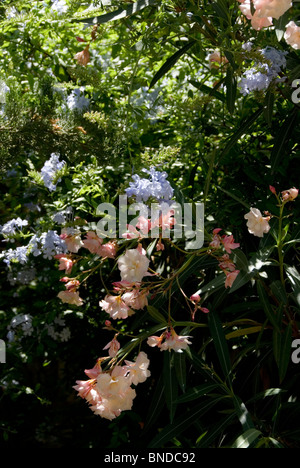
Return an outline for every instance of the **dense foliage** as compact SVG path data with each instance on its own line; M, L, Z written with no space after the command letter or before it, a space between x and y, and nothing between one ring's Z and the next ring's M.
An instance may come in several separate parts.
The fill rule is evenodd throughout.
M299 178L300 28L298 24L300 4L287 0L140 0L136 1L2 0L0 8L0 98L1 240L0 359L5 346L5 362L0 362L0 438L2 447L80 448L220 448L224 447L299 448L300 320L299 240L300 236ZM152 235L147 214L134 222L125 234L118 231L102 239L99 224L107 206L115 207L119 223L119 199L126 194L131 208L135 202L165 203L163 215L154 222L160 234ZM172 203L184 211L189 205L193 231L199 227L199 205L204 209L203 245L188 249L189 231L176 238L180 219Z

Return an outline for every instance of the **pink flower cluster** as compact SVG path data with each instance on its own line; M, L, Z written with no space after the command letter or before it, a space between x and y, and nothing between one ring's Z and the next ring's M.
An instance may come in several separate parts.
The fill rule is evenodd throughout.
M92 411L97 415L109 420L113 420L120 415L122 411L131 409L136 392L132 385L136 386L140 383L145 382L150 375L148 368L150 362L147 356L144 352L140 352L134 362L125 360L125 366L116 365L111 371L103 371L101 367L101 363L105 358L100 358L92 369L84 371L90 380L78 380L73 388L78 392L79 396L88 402Z
M290 8L292 7L292 0L238 0L241 4L240 9L247 19L251 20L252 27L256 30L272 26L273 22L273 18L278 19ZM252 13L251 2L254 8L254 13Z
M192 343L187 339L192 337L190 336L180 336L176 334L175 330L170 326L166 331L159 336L150 336L147 341L147 344L151 347L158 347L162 351L166 351L166 350L170 351L171 349L182 354L182 350L188 349L188 345Z
M65 288L66 286L66 291L60 291L57 296L57 297L61 299L62 302L75 305L80 306L84 303L83 302L82 298L80 298L78 290L80 283L78 280L65 277L60 280L61 281L66 283Z
M142 239L149 236L149 233L155 229L159 229L159 231L162 237L166 231L170 232L170 230L174 227L176 223L176 219L174 218L175 210L167 208L169 209L163 209L161 213L154 220L146 218L143 216L139 216L137 224L135 226L130 224L127 225L127 232L121 236L127 239L136 239L134 238ZM160 239L157 245L157 250L164 250L164 247Z
M103 244L103 239L97 236L96 232L90 231L87 232L83 241L81 238L81 233L79 230L72 228L64 228L60 236L65 242L69 253L58 254L53 257L59 261L59 265L58 269L61 271L64 270L66 275L70 275L75 264L79 260L76 257L80 248L85 248L91 253L99 256L103 258L115 258L117 251L116 242L112 241ZM66 282L66 290L59 292L58 296L63 302L79 306L83 305L83 301L79 296L78 290L81 282L75 278L64 277L59 281Z
M226 235L220 236L219 233L221 231L220 227L213 230L213 238L210 244L210 248L214 251L218 251L222 246L225 250L226 254L222 255L221 257L217 256L219 262L219 266L226 276L225 283L225 288L232 287L233 283L240 272L230 258L228 254L231 254L233 250L240 247L240 243L235 243L233 235Z
M147 297L149 293L147 288L142 288L141 283L144 277L151 275L148 271L150 260L147 258L145 250L139 245L136 249L128 249L117 261L121 277L121 281L113 284L116 295L111 295L107 294L103 300L99 302L100 307L104 310L114 319L125 319L136 312L134 311L142 309L148 305L148 301Z

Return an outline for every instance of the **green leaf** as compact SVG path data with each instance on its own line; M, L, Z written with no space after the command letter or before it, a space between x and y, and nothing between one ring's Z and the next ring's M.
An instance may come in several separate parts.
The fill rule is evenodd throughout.
M154 307L150 305L148 305L147 308L147 310L149 314L153 319L159 323L163 324L167 324L167 319Z
M233 261L235 264L238 270L248 272L249 268L249 263L247 257L242 250L238 249L235 249L233 252Z
M270 89L269 89L266 94L264 104L264 116L270 128L272 125L272 121L274 106L275 99L274 92Z
M284 122L277 133L274 144L270 160L271 168L271 173L273 176L277 169L278 164L282 159L285 153L286 147L287 149L287 144L296 126L296 122L298 118L298 108L296 107L291 113L290 115Z
M204 93L210 95L208 96L214 97L221 101L225 103L226 101L226 97L221 92L217 91L217 87L211 88L205 84L199 83L193 80L191 80L188 82Z
M234 113L236 97L237 93L237 83L232 67L228 67L225 81L226 89L226 100L228 111L232 114Z
M236 417L235 413L233 411L233 413L228 416L228 415L223 419L216 424L213 425L204 436L200 440L197 444L196 443L197 448L211 448L211 444L224 432L226 432L226 429L232 422Z
M290 266L285 268L286 274L291 285L294 293L293 296L295 300L299 307L300 305L300 275L298 271L295 267Z
M85 18L74 18L73 21L76 22L83 22L87 24L103 24L112 21L118 20L132 15L151 5L157 4L157 0L138 0L138 1L130 5L125 9L121 7L117 10L97 17L94 16L90 17L90 11L89 13L89 17Z
M170 57L167 60L158 71L153 78L151 82L149 87L150 89L168 72L177 62L185 53L195 45L196 41L192 40L186 44L179 50Z
M188 391L183 395L182 395L177 399L177 403L184 403L195 400L201 397L202 396L206 395L212 391L219 387L219 385L217 384L212 384L206 383L208 384L204 384L194 387Z
M182 415L167 426L151 441L148 447L151 448L160 448L166 443L173 438L178 436L185 430L189 428L195 421L197 421L205 414L210 410L220 401L224 398L223 396L221 397L206 401L201 403L189 410L185 411L183 415Z
M262 435L261 431L257 430L258 429L251 428L243 433L242 435L238 437L234 443L232 444L231 448L249 448L250 445L254 442Z
M164 382L165 394L166 403L169 410L170 418L170 422L172 423L177 406L176 402L178 395L178 387L175 370L174 364L175 360L175 357L173 352L168 351L164 353L163 378Z
M220 318L215 312L210 312L208 315L208 322L209 328L211 332L214 344L224 376L227 380L230 376L231 370L231 365L229 352L228 347Z
M253 124L257 121L258 117L262 114L264 108L260 108L248 118L240 123L238 127L238 128L234 134L231 137L227 143L224 149L221 153L219 159L219 164L222 160L231 150L238 142L243 135L248 133Z
M274 328L275 329L280 333L280 329L278 323L277 317L271 304L270 301L269 297L261 281L257 281L257 289L259 297L266 315L268 319Z
M147 416L145 422L144 431L146 432L155 422L158 418L162 410L165 405L165 389L163 375L161 374L156 385L152 400L150 404Z
M245 405L240 398L235 395L234 394L233 399L236 414L241 424L243 429L247 431L248 430L254 428L254 425L250 414L248 410Z
M279 372L280 383L283 381L286 374L291 357L292 341L292 325L290 322L286 328L285 328L284 332L279 332L276 330L273 331L273 344L275 360L276 360Z
M186 353L182 352L184 353L175 353L174 356L174 364L176 376L179 385L182 391L185 392L186 388Z

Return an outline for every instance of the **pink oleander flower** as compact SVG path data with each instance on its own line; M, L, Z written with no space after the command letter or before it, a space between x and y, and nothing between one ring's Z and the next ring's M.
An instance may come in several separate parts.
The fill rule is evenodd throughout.
M155 229L156 227L161 228L162 232L166 230L170 230L176 223L176 219L174 218L175 210L171 209L167 211L164 208L163 211L155 220L151 222L151 229Z
M240 272L239 270L234 270L236 271L229 271L231 272L225 271L224 271L226 275L225 286L225 288L232 287L233 284L236 278Z
M164 337L163 333L161 336L155 336L155 335L148 337L147 342L147 344L151 347L160 347L164 338Z
M251 24L252 26L255 30L259 30L272 26L273 22L272 20L272 16L267 17L263 17L259 16L258 12L256 10L253 15L252 13L250 0L238 0L241 4L239 8L244 16L249 20L251 20Z
M157 251L161 251L165 250L165 248L164 243L160 240L162 239L159 239L156 245L156 249Z
M140 352L137 357L135 361L136 362L133 362L125 360L126 368L129 372L128 376L131 384L136 385L139 383L141 383L145 382L147 378L151 375L150 371L148 369L150 362L147 356L144 352Z
M263 237L263 235L269 232L270 228L269 221L270 221L270 217L263 217L260 211L261 210L259 210L255 208L251 208L249 213L247 213L243 218L247 219L247 223L248 231L252 234L258 237Z
M98 236L95 232L91 231L90 231L86 233L86 239L83 240L83 246L87 249L92 253L94 254L98 254L103 242L103 239Z
M68 291L76 291L80 285L80 282L78 280L74 279L68 278L68 280L65 286ZM67 278L63 278L66 279L67 279Z
M210 312L209 309L208 309L204 307L199 307L199 311L200 309L203 313L208 314Z
M270 191L274 194L276 194L276 190L275 187L274 187L270 185L269 187Z
M212 70L212 68L218 68L218 65L215 64L225 64L229 62L225 56L221 56L221 54L219 50L216 50L208 56L209 64L209 66Z
M230 259L228 254L226 254L219 258L219 266L222 270L226 270L233 271L236 269L235 265L231 259Z
M221 237L219 236L219 232L223 229L217 228L213 230L213 238L209 245L210 245L213 250L216 250L220 248L221 242Z
M126 292L122 295L122 299L128 307L132 308L133 309L138 310L142 309L148 305L148 301L147 297L149 293L148 292L147 290L141 291L137 289L134 290Z
M149 273L147 271L149 267L150 261L147 257L144 249L139 247L135 249L130 249L125 252L117 261L118 265L121 275L121 279L124 281L133 282L131 283L141 282L144 276L149 276Z
M160 347L161 351L165 350L169 350L169 352L172 348L175 352L181 353L183 352L182 350L188 349L188 345L192 343L187 339L192 337L190 336L178 336L175 331L172 327L171 330L165 334L165 340Z
M90 406L90 408L95 414L107 419L112 420L119 416L121 412L132 408L133 402L136 395L135 391L131 386L145 381L150 375L148 368L149 362L146 354L142 352L137 356L135 362L125 361L126 365L122 366L116 366L110 371L101 372L101 361L107 358L99 358L94 368L84 371L92 379L87 381L76 381L77 385L73 387L78 393L80 397L86 399ZM109 343L105 348L111 347Z
M100 396L98 402L91 407L91 409L95 415L99 415L103 418L107 419L111 421L120 415L122 411L131 410L133 405L133 401L136 395L135 390L128 386L126 390L120 395L116 394L108 397Z
M140 216L138 219L138 224L137 222L136 226L143 235L147 235L149 232L151 228L151 222L150 220L145 218L144 216Z
M82 298L80 298L78 291L71 290L68 290L64 291L60 291L57 296L57 297L61 299L62 302L75 305L80 306L84 303L83 302Z
M200 295L195 293L196 294L194 294L190 296L190 300L196 303L200 302L201 298Z
M108 353L110 357L115 357L117 354L120 348L120 344L115 336L112 341L109 342L103 349L103 350L107 350L108 348Z
M99 250L99 255L103 257L111 258L115 258L117 251L117 247L116 242L112 241L109 241L101 246Z
M286 32L285 30L284 38L286 41L293 49L298 50L300 49L300 27L296 25L295 21L290 21L286 26Z
M97 378L100 373L102 372L101 363L101 359L98 359L95 365L92 369L85 369L84 371L87 376L91 379L93 379Z
M157 346L162 351L169 350L173 349L176 353L177 352L181 353L183 349L187 349L188 345L192 343L187 339L191 336L178 336L175 331L172 327L170 330L166 330L160 337L154 336L150 336L147 341L147 344L152 347Z
M221 240L222 243L226 251L226 252L230 254L232 250L237 248L241 246L240 245L239 243L235 243L234 240L233 235L228 235L230 236L223 236Z
M298 196L299 190L295 188L291 188L291 189L283 191L282 192L282 197L283 201L287 202L288 201L292 201Z
M95 404L97 403L99 399L99 395L97 391L95 389L96 379L92 379L87 381L77 380L76 383L77 385L72 387L78 392L78 393L81 398L85 399L91 404Z
M99 302L100 307L108 313L112 319L125 319L127 318L134 313L126 304L123 300L120 295L116 296L108 295L107 294L103 300Z
M293 6L291 0L253 0L253 3L258 16L258 17L263 18L270 17L274 18L278 20L283 14Z
M70 274L72 270L73 265L73 261L71 256L66 254L58 254L54 256L54 258L59 260L59 270L65 270L66 275L67 274Z
M80 248L84 246L80 236L81 234L79 230L72 228L64 228L61 233L60 238L65 240L66 245L68 250L73 253L77 253Z

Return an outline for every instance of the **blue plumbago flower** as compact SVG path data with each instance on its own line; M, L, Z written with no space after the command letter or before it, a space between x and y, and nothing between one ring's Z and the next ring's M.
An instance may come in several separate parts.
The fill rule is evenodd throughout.
M243 76L239 84L241 91L244 96L254 91L259 91L266 90L272 82L276 81L278 82L282 80L278 78L278 76L286 66L286 57L287 52L277 50L277 49L268 46L264 49L261 52L265 59L269 61L271 65L267 63L258 63L252 68L246 71Z
M65 161L59 161L59 155L55 153L52 153L50 159L46 161L42 169L41 170L41 176L43 180L45 186L51 191L55 191L56 189L56 184L52 183L56 175L56 173L62 169L66 163ZM57 181L60 182L60 179Z
M48 259L52 259L54 255L68 252L66 244L64 240L60 238L56 231L49 231L41 234L40 236L34 235L31 239L28 245L28 252L32 253L34 256L38 256L42 254L44 258Z
M15 249L11 249L11 248L1 254L0 257L3 258L3 262L7 264L8 267L12 261L16 261L22 264L23 264L27 263L28 259L27 252L27 246L21 246L23 247L18 247Z
M65 0L51 0L52 2L52 4L51 9L59 14L61 14L66 13L68 9L68 5L66 4Z
M27 226L28 225L28 221L26 220L22 220L19 216L18 218L10 220L2 226L0 226L0 233L6 236L14 236L18 230L21 230L23 226Z
M85 111L89 106L90 104L90 100L84 96L84 87L79 87L81 88L74 89L68 97L67 100L67 107L71 110L81 112Z
M126 189L126 193L128 197L135 197L137 202L147 202L151 198L155 198L158 202L165 201L169 201L173 197L174 191L170 184L167 180L168 175L166 172L162 172L156 171L153 167L149 170L143 168L143 172L149 173L149 178L142 178L136 174L132 176L134 182L129 183L130 187Z

